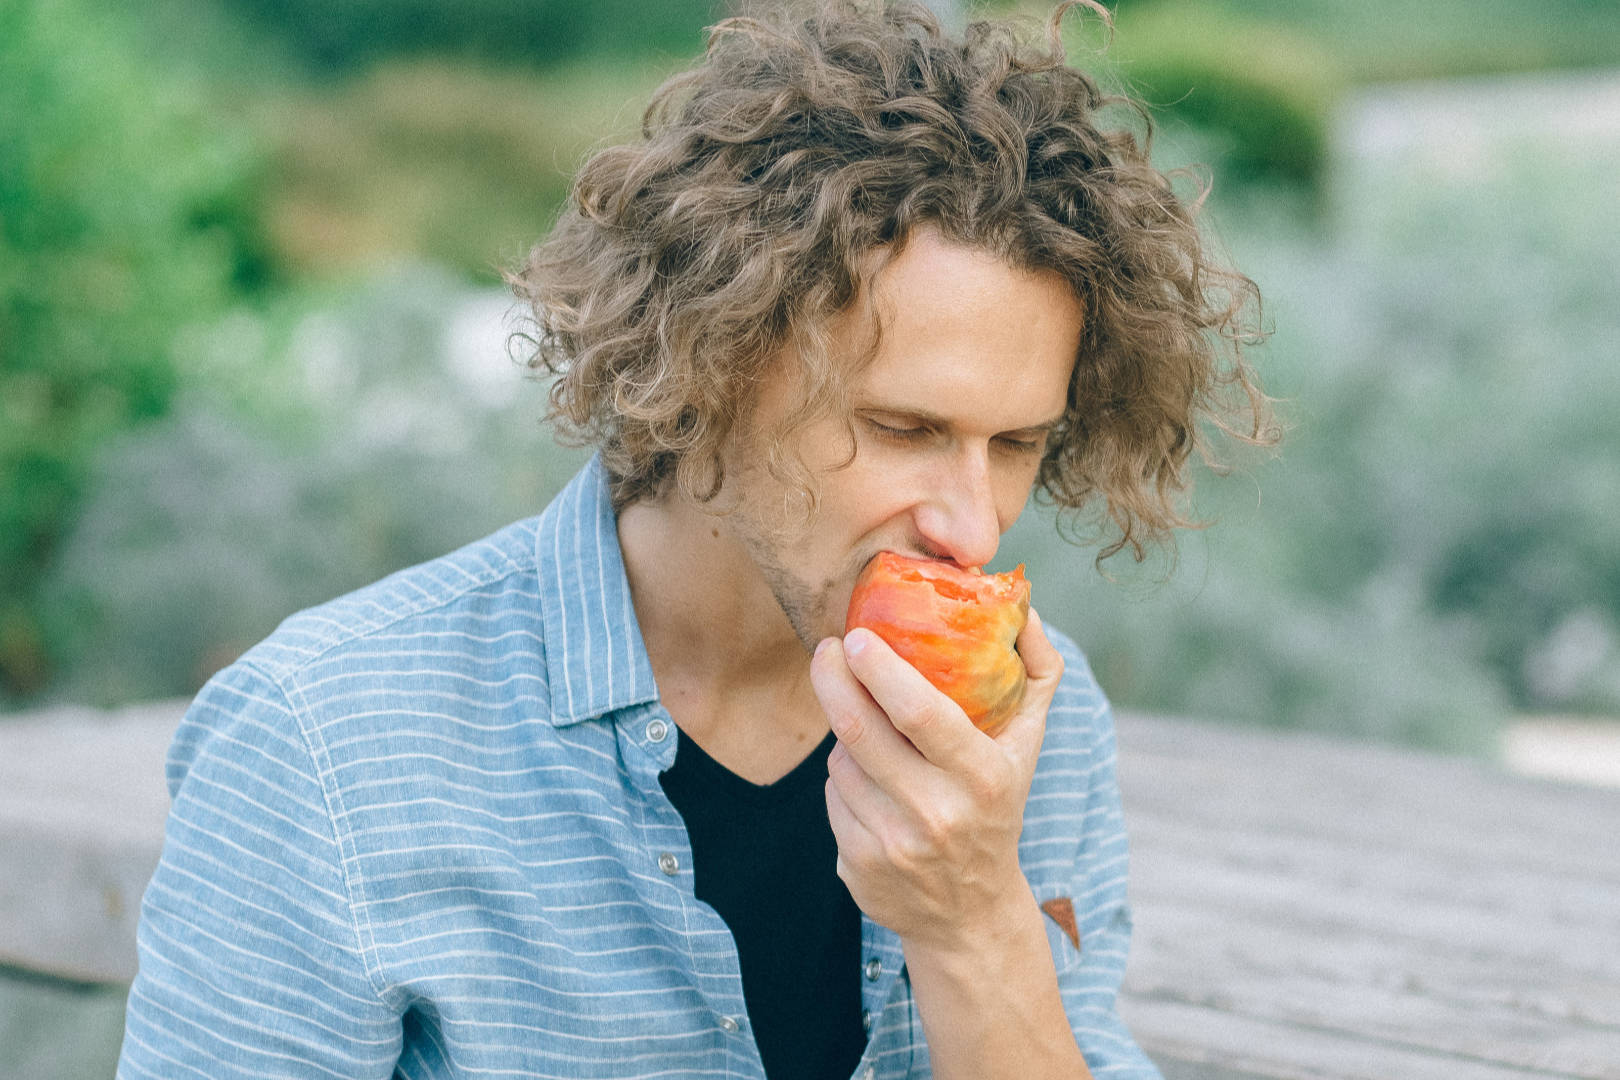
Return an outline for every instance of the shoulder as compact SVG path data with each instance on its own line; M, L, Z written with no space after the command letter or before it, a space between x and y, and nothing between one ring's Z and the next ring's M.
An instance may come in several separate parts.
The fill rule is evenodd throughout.
M474 624L535 593L538 573L536 546L538 519L530 517L446 555L400 571L360 589L287 618L274 633L247 652L239 662L257 669L276 682L292 681L333 654L353 649L366 639L397 634L430 625L446 629L461 624Z
M170 788L176 788L199 759L212 756L239 757L246 749L274 749L288 767L308 774L329 773L337 763L329 749L360 737L382 740L411 726L438 729L458 719L476 723L512 705L544 710L547 699L537 581L536 519L527 519L449 554L399 572L356 591L289 617L269 636L211 679L192 703L172 745L169 760Z

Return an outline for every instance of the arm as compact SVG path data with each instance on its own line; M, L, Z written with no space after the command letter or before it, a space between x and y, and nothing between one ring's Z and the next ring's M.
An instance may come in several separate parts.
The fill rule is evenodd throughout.
M869 631L852 631L842 646L824 642L812 664L813 683L840 743L829 760L828 809L839 847L839 873L866 914L897 932L902 943L936 1078L984 1080L1090 1077L1067 1015L1038 906L1018 864L1017 840L1049 708L1064 666L1033 615L1017 643L1030 675L1023 706L994 740L976 730L961 711Z
M929 1049L933 1075L939 1080L978 1078L1087 1078L1092 1077L1067 1018L1040 911L1025 887L1024 896L976 940L952 949L905 940L906 961Z
M213 679L189 710L170 752L169 781L173 800L161 861L143 899L138 935L139 969L129 1000L118 1080L153 1077L222 1080L275 1077L387 1078L392 1075L401 1045L401 1017L382 1000L367 971L331 812L306 738L276 682L240 663Z

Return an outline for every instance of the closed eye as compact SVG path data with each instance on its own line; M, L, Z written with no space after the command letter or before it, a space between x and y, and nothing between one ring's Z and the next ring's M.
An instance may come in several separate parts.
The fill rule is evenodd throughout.
M996 440L1006 449L1015 453L1034 453L1044 451L1046 441L1044 437L1031 439L1023 439L1007 437L1003 437Z
M915 442L927 436L929 429L925 426L902 427L883 423L868 417L863 419L870 429L882 438L898 442Z
M868 417L862 417L863 421L879 438L896 443L917 443L929 437L934 430L928 425L924 424L904 426L884 422ZM1003 451L1018 455L1043 453L1046 443L1046 434L1042 433L1032 437L998 436L994 441Z

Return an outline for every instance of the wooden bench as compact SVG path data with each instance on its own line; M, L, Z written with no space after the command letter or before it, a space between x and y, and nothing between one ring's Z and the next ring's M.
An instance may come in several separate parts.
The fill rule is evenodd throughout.
M1482 763L1300 735L1122 714L1120 772L1131 836L1135 945L1120 1008L1140 1041L1172 1080L1525 1080L1532 1077L1620 1080L1620 792L1510 777ZM161 761L183 702L164 702L109 714L72 710L0 723L0 963L14 971L0 998L41 1000L51 980L74 980L81 989L56 995L51 1006L0 1047L0 1075L11 1053L34 1063L56 1060L50 1040L75 1039L78 1060L115 1060L119 987L134 974L133 937L140 893L158 855L166 801ZM84 1047L85 1030L97 1031L98 1046Z
M1274 1078L1366 1080L1524 1080L1529 1077L1620 1079L1620 791L1511 777L1483 763L1314 737L1128 715L1119 718L1120 772L1132 842L1132 893L1136 932L1121 1011L1144 1047L1161 1063L1168 1080Z

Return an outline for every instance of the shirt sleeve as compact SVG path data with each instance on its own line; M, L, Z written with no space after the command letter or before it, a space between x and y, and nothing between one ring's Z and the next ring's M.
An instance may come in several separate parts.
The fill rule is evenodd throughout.
M1064 1005L1087 1065L1097 1080L1162 1080L1159 1070L1138 1046L1117 1012L1117 995L1123 979L1131 937L1131 920L1127 897L1127 841L1116 774L1116 747L1112 711L1104 700L1096 713L1074 899L1081 946L1078 963L1060 970L1059 979Z
M401 1017L374 985L363 954L332 814L307 739L278 684L241 662L211 680L186 714L170 752L167 771L172 803L160 863L143 899L138 930L139 969L131 989L117 1080L276 1078L388 1078L394 1071L402 1041Z

